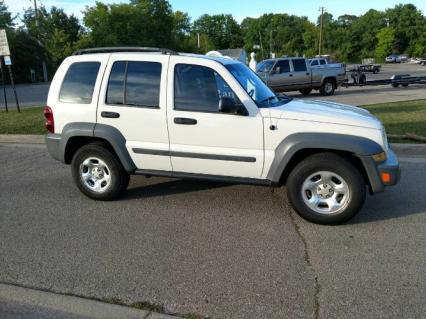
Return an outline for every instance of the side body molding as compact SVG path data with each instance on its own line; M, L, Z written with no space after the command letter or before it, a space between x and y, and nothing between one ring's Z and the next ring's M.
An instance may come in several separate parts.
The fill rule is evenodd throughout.
M377 143L369 139L357 136L339 134L321 133L296 133L284 139L275 150L275 156L266 178L275 184L279 183L281 176L292 157L299 151L305 149L320 149L345 151L350 152L361 158L365 156L376 154L383 152L382 147Z

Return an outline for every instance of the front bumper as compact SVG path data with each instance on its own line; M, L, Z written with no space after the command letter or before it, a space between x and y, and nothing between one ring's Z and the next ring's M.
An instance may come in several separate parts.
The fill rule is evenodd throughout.
M391 186L395 185L399 182L400 178L401 172L400 166L396 155L390 148L387 153L387 161L380 163L376 163L371 156L363 156L361 159L364 165L368 177L370 182L371 190L370 188L371 193L376 193L383 192L386 186ZM384 175L386 175L386 179L383 179Z

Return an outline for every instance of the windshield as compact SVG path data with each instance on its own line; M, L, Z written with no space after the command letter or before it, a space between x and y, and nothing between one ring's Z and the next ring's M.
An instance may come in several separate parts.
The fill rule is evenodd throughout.
M237 64L229 64L225 65L225 66L237 80L243 88L255 102L259 108L272 107L284 104L292 99L285 96L281 97L277 97L273 91L260 79L260 77L249 68L243 64L239 63Z
M271 60L261 61L257 66L257 72L269 72L275 63L275 61Z

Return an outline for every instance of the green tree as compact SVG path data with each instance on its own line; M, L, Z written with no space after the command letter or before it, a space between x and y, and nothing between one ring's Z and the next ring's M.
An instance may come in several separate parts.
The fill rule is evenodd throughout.
M181 21L175 24L174 15L168 2L164 0L134 0L127 4L116 4L108 5L98 2L92 7L88 7L84 12L83 22L89 31L88 36L88 42L93 46L153 46L168 47L174 45L172 33Z
M70 55L76 47L76 45L80 38L83 30L78 20L73 14L69 15L65 13L63 9L55 7L51 7L49 11L44 7L40 7L36 15L33 9L27 9L24 13L23 22L28 36L37 41L44 51L49 64L50 73L54 72L63 59Z
M395 30L392 28L386 27L379 31L377 35L378 44L375 50L375 55L377 60L383 62L386 56L387 56L393 51L395 43Z
M199 33L202 35L206 35L213 43L215 49L219 49L238 48L243 46L243 39L241 30L240 26L232 16L233 15L226 15L222 14L218 15L206 15L208 14L202 16L193 23L193 33Z
M197 45L196 41L193 41L191 35L191 21L188 14L180 11L173 12L173 30L172 32L174 45L173 46L176 50L188 52L192 52L196 51L196 47Z
M386 10L386 15L389 22L389 26L395 30L395 35L396 39L395 48L398 53L404 53L413 54L419 39L422 35L423 28L426 23L425 18L420 11L412 4L401 5L394 6L394 8Z
M284 55L302 55L309 49L314 50L311 46L315 45L315 32L312 30L316 27L305 17L298 17L293 15L281 14L266 14L256 19L250 18L243 20L242 25L242 30L244 34L245 45L246 51L252 51L254 45L259 45L263 48L257 53L260 59L269 57L270 50L279 56Z
M43 77L42 62L45 58L44 49L40 44L23 29L18 29L8 34L8 37L13 65L13 73L17 83L27 83L32 81L31 74L31 70L34 70L36 78L34 79L37 81L43 81Z
M3 29L9 29L13 27L14 25L14 21L13 23L14 18L12 16L11 12L8 11L8 7L2 2L0 4L0 28Z

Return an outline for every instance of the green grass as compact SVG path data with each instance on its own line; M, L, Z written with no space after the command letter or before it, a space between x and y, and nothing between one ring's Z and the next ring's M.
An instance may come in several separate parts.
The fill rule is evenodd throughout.
M416 101L411 101L387 103L364 106L362 106L378 117L383 123L388 134L403 135L406 133L412 133L421 136L426 136L426 100L414 100Z
M368 110L381 119L385 126L388 134L402 135L406 133L411 133L422 136L426 136L426 100L411 101L388 103L364 106ZM15 109L6 113L4 110L0 111L0 134L45 134L44 121L42 111L43 107L35 107L33 108L24 108L20 114Z
M21 113L18 113L16 109L11 110L7 113L3 108L0 112L0 134L44 134L46 131L44 127L43 107L33 107L31 108L25 108L21 110Z

